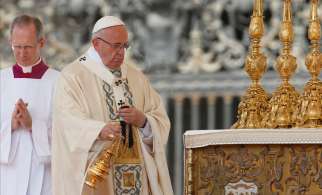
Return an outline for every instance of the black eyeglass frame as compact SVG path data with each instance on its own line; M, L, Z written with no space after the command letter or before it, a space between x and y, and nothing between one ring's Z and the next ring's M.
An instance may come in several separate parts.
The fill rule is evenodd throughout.
M100 37L97 37L97 39L98 39L109 45L110 47L114 49L118 49L122 48L126 50L126 48L127 50L130 46L128 42L123 44L117 43L111 43L107 41Z

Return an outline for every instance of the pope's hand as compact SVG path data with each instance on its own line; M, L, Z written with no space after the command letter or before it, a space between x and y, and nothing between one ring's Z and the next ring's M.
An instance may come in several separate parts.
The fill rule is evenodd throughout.
M144 126L146 119L146 117L143 112L142 112L134 107L127 107L125 108L121 108L118 113L120 117L122 117L127 124L131 124L135 126L140 128Z
M121 132L121 126L119 122L117 121L110 121L103 127L99 135L100 140L101 139L108 140L112 140L116 137L120 136Z

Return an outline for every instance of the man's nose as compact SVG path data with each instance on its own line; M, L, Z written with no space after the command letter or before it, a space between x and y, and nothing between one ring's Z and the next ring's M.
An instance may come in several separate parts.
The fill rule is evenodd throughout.
M122 55L123 57L125 50L123 47L119 47L121 48L118 48L117 52L116 50L116 55Z
M27 50L23 48L18 51L20 52L18 52L21 57L26 55L27 54Z

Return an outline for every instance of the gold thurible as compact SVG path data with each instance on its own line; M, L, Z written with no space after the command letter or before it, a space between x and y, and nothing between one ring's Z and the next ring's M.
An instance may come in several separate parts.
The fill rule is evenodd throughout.
M120 164L124 165L122 164L140 165L141 163L142 156L139 143L139 138L138 131L137 127L132 126L133 140L133 146L129 148L129 137L128 133L129 129L126 130L127 132L125 136L126 137L120 136L115 137L111 145L104 148L95 158L94 162L90 164L86 175L85 184L89 187L95 189L98 183L104 180L108 174L110 174L111 167ZM125 179L126 174L122 175ZM134 177L133 173L131 176ZM137 178L133 178L136 180ZM140 175L135 175L138 176Z
M306 84L303 91L303 94L300 96L298 109L296 114L297 116L297 120L296 127L317 128L322 128L322 83L319 78L320 71L322 67L322 56L320 50L321 27L318 15L318 0L311 0L310 20L308 30L308 37L311 43L311 49L309 53L306 58L305 63L311 78Z
M282 47L281 53L276 62L276 68L282 80L282 82L273 94L269 102L269 111L266 115L263 121L263 126L266 128L291 128L295 126L296 122L296 117L295 113L298 105L299 93L295 89L289 82L290 77L293 75L297 67L296 58L291 54L292 44L294 37L292 22L291 0L284 0L283 11L283 17L280 30L279 35L280 40L283 46Z
M262 128L262 124L261 122L264 116L267 111L267 107L269 98L267 94L260 84L259 81L266 70L267 66L267 58L260 50L260 42L264 32L263 9L263 0L254 0L253 13L251 19L249 30L250 42L250 50L248 55L245 61L245 70L248 74L252 82L246 93L242 98L240 103L238 107L237 122L231 127L239 129L243 128Z
M119 149L121 141L121 137L116 137L113 142L111 146L103 149L96 159L96 160L88 169L86 177L85 184L91 188L95 188L98 182L99 182L105 179L106 175L108 175L113 158L116 158L119 152Z

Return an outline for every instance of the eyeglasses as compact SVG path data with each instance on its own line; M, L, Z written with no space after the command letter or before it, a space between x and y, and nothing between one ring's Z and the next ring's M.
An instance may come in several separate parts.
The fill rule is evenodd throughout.
M129 43L122 43L124 44L118 43L111 43L99 37L96 38L98 39L109 45L111 48L116 49L128 49L130 47Z

